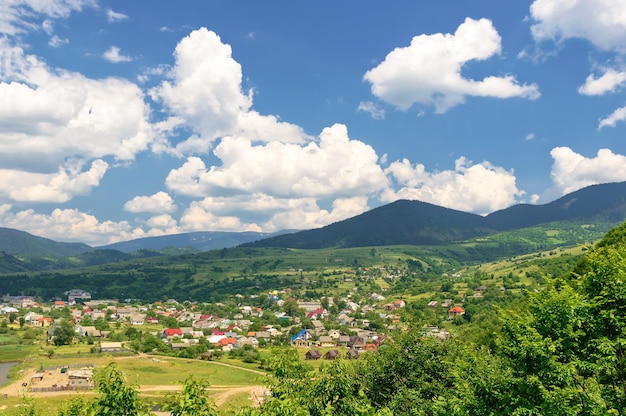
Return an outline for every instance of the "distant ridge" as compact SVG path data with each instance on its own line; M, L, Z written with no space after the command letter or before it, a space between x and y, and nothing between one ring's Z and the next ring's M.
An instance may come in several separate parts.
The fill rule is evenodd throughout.
M620 223L626 219L626 182L590 186L564 196L550 203L539 205L519 204L490 214L486 217L445 208L419 201L400 200L371 210L355 217L320 228L266 239L244 244L244 246L263 247L299 248L306 249L335 247L339 248L404 244L421 245L434 245L488 235L496 232L513 230L551 222L577 220L592 221L600 217L609 222Z
M566 195L552 202L541 205L520 204L489 214L486 218L490 226L499 230L507 230L523 228L544 223L582 218L589 218L599 215L611 220L618 222L624 221L626 213L626 182L592 185Z
M92 264L111 258L125 258L110 251L96 255L95 250L114 250L124 253L133 253L143 250L158 252L151 254L142 252L141 256L154 255L169 247L179 249L190 248L200 251L206 251L239 246L297 248L307 249L399 245L435 245L478 237L502 231L508 231L551 222L576 220L592 222L599 219L618 225L626 219L626 182L588 186L544 205L519 204L490 214L484 217L419 201L400 200L371 210L359 215L321 228L295 232L291 230L272 234L252 232L221 232L217 231L197 232L143 238L94 248L82 243L64 243L33 235L23 231L0 227L0 251L12 256L20 255L64 257L92 254L86 261ZM6 264L6 270L19 270L21 263L7 257L0 262Z
M205 231L207 232L193 232L141 238L128 241L120 242L98 247L96 249L111 249L121 251L127 253L143 250L161 251L169 247L182 248L191 248L200 251L206 251L234 247L252 241L281 234L279 233L237 232Z
M0 227L0 251L11 255L18 254L26 254L42 256L73 256L92 251L94 248L82 243L69 243L59 242L49 239L33 235L26 232L14 229Z

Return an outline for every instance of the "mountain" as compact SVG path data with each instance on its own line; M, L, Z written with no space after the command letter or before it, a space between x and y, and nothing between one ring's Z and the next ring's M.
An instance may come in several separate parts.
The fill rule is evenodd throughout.
M307 249L336 247L340 248L405 244L418 245L434 245L488 235L496 232L519 229L552 222L565 221L585 221L594 222L600 219L617 225L626 219L626 182L589 186L562 197L550 203L539 205L520 204L490 214L485 217L445 208L419 201L400 200L377 208L352 218L320 228L275 237L244 244L250 247L274 247Z
M379 207L354 217L321 228L284 235L245 244L243 246L268 247L283 247L309 249L336 247L356 247L390 245L433 245L466 239L495 232L489 227L484 218L478 215L446 208L420 201L399 200L390 204Z
M39 256L55 256L62 257L78 255L84 253L90 252L94 249L86 244L78 243L64 243L41 237L35 236L26 232L13 229L0 227L0 251L11 255L18 254L25 254Z
M277 235L280 233L239 232L193 232L186 233L149 237L115 243L104 246L98 247L98 249L111 249L121 251L127 253L143 250L161 251L169 247L182 248L192 248L199 251L206 251L225 248L229 248L260 239Z
M490 214L485 218L490 227L500 230L508 230L524 228L540 224L558 221L582 219L601 216L610 221L619 223L625 220L626 206L626 182L592 185L564 196L552 202L542 205L519 204Z

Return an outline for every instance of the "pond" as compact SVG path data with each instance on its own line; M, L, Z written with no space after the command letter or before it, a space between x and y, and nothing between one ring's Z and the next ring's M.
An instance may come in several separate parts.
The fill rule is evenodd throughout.
M8 376L11 368L19 364L19 362L9 362L5 363L0 363L0 385L2 385L7 384L9 380Z

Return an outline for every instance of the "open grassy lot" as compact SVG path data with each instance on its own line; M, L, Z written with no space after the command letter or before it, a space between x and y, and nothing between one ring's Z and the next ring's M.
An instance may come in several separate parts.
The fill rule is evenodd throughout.
M210 384L210 395L220 407L226 409L220 414L231 414L240 407L252 404L253 392L258 395L262 384L262 378L267 373L253 368L239 367L234 359L214 362L160 356L140 355L112 357L108 355L92 354L80 354L81 346L74 345L67 347L61 347L50 359L43 355L36 356L27 363L31 367L22 373L23 380L16 381L12 390L3 390L3 394L10 391L7 398L0 399L0 415L20 414L17 409L23 406L24 402L31 402L42 416L53 415L75 395L80 395L89 401L97 393L93 391L82 393L69 392L49 393L29 393L18 387L35 371L78 364L94 366L96 372L110 362L115 361L126 377L127 381L138 389L144 403L151 405L162 403L167 397L179 390L185 380L190 377L207 380Z

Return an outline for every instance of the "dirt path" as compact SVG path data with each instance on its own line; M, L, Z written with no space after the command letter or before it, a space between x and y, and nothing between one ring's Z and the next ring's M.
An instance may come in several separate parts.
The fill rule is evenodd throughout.
M253 405L257 406L264 396L266 389L262 385L255 384L244 386L211 385L208 390L214 398L216 406L220 407L226 403L231 396L243 393L249 393ZM28 387L24 387L23 383L30 385L33 374L35 374L35 369L28 369L23 372L19 380L13 382L0 388L0 397L9 396L9 397L22 396L27 393L35 398L51 397L76 394L74 391L39 392L35 393L27 391ZM182 385L139 385L138 390L142 393L147 394L159 392L174 392L182 390ZM235 366L227 363L213 362L214 364L246 371L259 375L265 375L267 374L259 370L249 369ZM140 359L152 359L153 357L143 354L137 356L125 357L119 357L119 359L127 359L131 358ZM166 357L169 359L173 357Z

